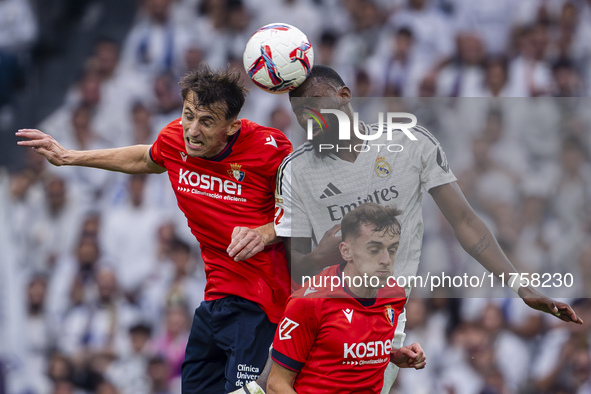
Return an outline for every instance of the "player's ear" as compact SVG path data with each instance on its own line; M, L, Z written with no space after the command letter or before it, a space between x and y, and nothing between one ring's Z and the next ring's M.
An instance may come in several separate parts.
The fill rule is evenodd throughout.
M352 260L352 255L350 245L343 241L339 245L340 252L342 257L344 261L348 261Z
M351 90L346 86L342 86L344 87L339 88L337 92L337 96L339 99L341 107L349 103L351 99L352 93L351 95Z
M239 119L235 119L231 124L226 134L229 136L231 136L235 134L239 131L241 126L241 122Z
M350 88L346 86L341 86L343 87L340 87L337 93L338 96L343 98L347 98L350 99L352 94Z

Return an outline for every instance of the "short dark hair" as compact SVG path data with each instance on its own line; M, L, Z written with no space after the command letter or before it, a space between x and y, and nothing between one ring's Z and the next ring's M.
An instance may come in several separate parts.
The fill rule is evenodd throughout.
M343 80L339 74L332 68L328 66L322 65L314 65L307 79L314 80L319 83L328 83L332 85L336 88L340 88L346 86L345 82ZM293 95L298 89L293 90L289 92L291 98Z
M373 231L379 233L384 232L391 235L401 234L401 225L397 218L402 212L393 206L384 206L371 202L367 202L360 205L345 215L341 223L341 229L342 239L346 240L352 237L355 238L359 236L361 231L362 224L373 226Z
M213 70L205 64L201 64L200 66L190 71L180 80L179 84L183 100L187 100L190 92L194 92L196 97L195 105L199 108L210 110L215 106L221 104L225 105L225 116L227 120L234 118L238 115L245 101L246 89L241 83L239 74L228 70Z

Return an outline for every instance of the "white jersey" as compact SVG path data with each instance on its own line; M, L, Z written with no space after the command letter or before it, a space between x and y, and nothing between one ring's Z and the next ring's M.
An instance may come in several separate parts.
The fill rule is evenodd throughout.
M311 143L305 143L285 158L278 171L276 191L276 208L275 229L278 236L311 238L315 246L319 242L325 232L340 222L344 215L361 203L370 202L386 205L394 205L402 211L400 219L402 230L394 268L394 276L408 276L417 274L423 234L422 207L422 189L427 191L434 187L453 182L457 179L449 168L444 152L435 137L424 128L418 126L410 129L417 141L410 140L403 132L394 132L391 141L386 140L386 133L377 141L366 141L364 145L355 147L360 151L354 163L342 160L331 153L320 158L315 152ZM370 125L370 132L375 134L379 124Z

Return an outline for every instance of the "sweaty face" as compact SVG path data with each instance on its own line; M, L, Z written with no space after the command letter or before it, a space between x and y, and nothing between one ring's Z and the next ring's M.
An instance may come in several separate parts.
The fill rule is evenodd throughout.
M226 120L225 115L225 105L215 105L210 108L206 108L199 106L194 93L190 92L183 104L182 124L184 140L187 154L192 157L210 158L216 155L222 151L226 145L229 138L238 131L240 125L240 121L235 119Z
M351 266L353 274L361 276L367 275L368 277L375 276L379 278L379 287L387 284L387 278L393 274L394 260L399 244L400 235L386 232L374 232L374 227L370 225L364 224L361 227L360 236L344 241L346 253L341 249L344 260Z

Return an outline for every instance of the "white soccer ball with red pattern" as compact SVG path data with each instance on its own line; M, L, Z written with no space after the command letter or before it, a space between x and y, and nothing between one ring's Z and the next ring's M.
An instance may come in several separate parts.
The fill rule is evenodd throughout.
M249 76L258 87L270 93L283 93L294 89L305 81L313 66L313 49L306 35L296 27L282 23L273 23L260 28L252 35L247 44L243 56L243 64Z

